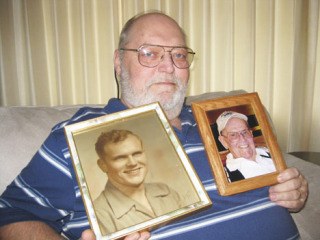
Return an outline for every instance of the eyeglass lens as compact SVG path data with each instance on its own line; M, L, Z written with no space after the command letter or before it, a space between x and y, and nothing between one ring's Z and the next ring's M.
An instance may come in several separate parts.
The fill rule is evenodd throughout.
M250 138L251 136L251 131L247 129L244 130L239 132L228 132L227 135L228 138L233 141L238 140L240 138L240 134L243 138Z
M163 47L159 46L151 46L147 45L149 46L141 46L139 49L139 61L141 65L148 67L155 67L161 62L166 51ZM170 52L172 61L176 67L183 69L183 68L187 68L191 65L193 58L194 53L187 48L181 47L176 47L171 50L166 52L169 52Z

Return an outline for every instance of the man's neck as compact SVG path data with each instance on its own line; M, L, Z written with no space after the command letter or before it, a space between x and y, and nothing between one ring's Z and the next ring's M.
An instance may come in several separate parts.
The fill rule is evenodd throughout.
M171 120L169 120L169 121L171 125L172 126L180 130L182 129L181 123L181 119L180 121L179 117L177 117ZM133 106L128 103L123 99L121 99L122 103L128 107L129 108L133 108Z
M181 121L179 117L176 118L172 120L169 120L170 124L174 127L175 127L180 130L182 129Z
M138 193L138 194L141 193L143 194L145 190L144 182L139 185L125 185L113 180L114 179L110 178L107 180L116 188L126 195L130 197L135 194Z

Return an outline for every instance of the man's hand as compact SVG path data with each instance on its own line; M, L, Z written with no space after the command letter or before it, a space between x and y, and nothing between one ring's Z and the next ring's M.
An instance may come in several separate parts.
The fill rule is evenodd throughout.
M301 173L295 168L289 168L284 171L277 176L278 184L271 187L269 191L269 196L271 200L277 204L286 208L292 212L297 212L301 210L304 206L308 196L308 185L307 181Z
M96 240L95 236L92 230L90 229L88 229L84 231L83 230L80 240Z
M150 233L148 232L142 232L140 233L135 233L131 234L124 238L124 240L146 240L150 238ZM94 240L96 239L94 234L92 230L91 229L87 229L82 233L81 240Z

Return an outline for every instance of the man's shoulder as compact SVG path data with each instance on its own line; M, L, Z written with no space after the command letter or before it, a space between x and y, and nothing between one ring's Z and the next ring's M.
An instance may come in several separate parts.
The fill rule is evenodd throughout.
M52 129L52 131L62 130L65 126L84 121L96 118L108 114L120 111L125 109L124 105L122 104L120 100L115 98L111 98L108 102L108 104L106 105L99 104L93 105L95 104L80 107L76 113L71 117L70 118L55 125Z
M96 207L101 205L99 204L105 204L106 200L106 198L103 193L103 191L93 200L93 205Z
M256 150L259 155L265 155L269 156L270 154L270 152L268 148L267 147L259 146L260 147L256 147Z
M66 126L72 124L83 121L91 119L107 114L104 110L104 108L102 107L98 107L84 106L86 107L82 107L70 118L69 119L59 123L53 127L53 130L57 130Z

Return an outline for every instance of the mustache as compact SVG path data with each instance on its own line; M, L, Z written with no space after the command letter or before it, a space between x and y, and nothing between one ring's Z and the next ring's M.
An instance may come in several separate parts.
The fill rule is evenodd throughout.
M149 87L154 84L161 83L172 83L176 85L180 86L180 82L178 78L174 76L162 76L158 77L155 77L151 79L146 83L146 87Z

